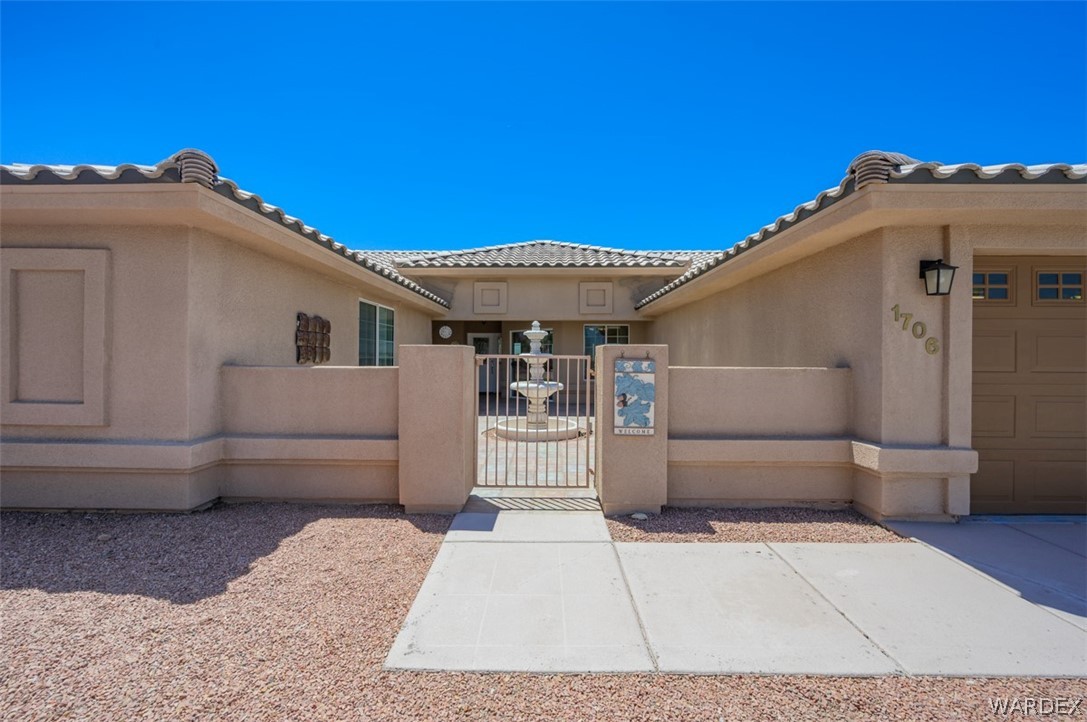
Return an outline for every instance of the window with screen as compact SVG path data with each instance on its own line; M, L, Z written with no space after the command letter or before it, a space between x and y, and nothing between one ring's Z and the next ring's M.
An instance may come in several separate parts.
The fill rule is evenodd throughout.
M530 352L530 340L524 336L524 332L519 330L510 332L511 353L515 354L526 353ZM554 342L553 329L542 329L548 333L541 341L541 353L554 353Z
M629 344L629 325L584 325L584 353L594 359L596 347L600 345Z
M395 311L391 308L360 300L359 305L359 366L392 366L395 362L395 342L394 337Z

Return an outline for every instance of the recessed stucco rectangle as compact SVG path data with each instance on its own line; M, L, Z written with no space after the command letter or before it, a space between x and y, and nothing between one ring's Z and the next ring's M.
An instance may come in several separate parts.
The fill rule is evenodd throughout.
M11 276L13 301L11 311L14 315L13 353L17 358L12 372L14 379L14 402L52 402L81 404L83 400L83 361L84 273L78 270L46 271L24 269L14 270Z
M106 360L109 251L104 249L6 248L0 251L0 265L4 290L2 324L4 350L1 408L4 425L34 425L73 426L106 424Z
M580 282L579 287L579 313L586 315L613 314L613 282Z
M507 291L507 282L475 282L473 289L473 311L478 314L506 314L508 302Z

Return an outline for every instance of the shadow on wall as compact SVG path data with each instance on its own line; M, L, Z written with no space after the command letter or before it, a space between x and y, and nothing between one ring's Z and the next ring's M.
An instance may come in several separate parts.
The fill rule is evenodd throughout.
M138 595L186 605L227 592L228 585L252 572L261 560L285 544L316 545L309 557L314 575L335 570L321 568L321 545L327 545L329 532L307 533L306 527L315 522L335 523L335 534L350 537L353 526L371 519L412 525L423 532L442 536L450 525L449 515L405 515L400 507L389 505L329 505L270 503L220 504L202 512L187 514L128 514L3 512L0 524L0 585L5 590L36 589L49 593L91 591L114 595ZM357 551L358 563L365 563L367 555L396 553L395 549L374 549L372 545Z

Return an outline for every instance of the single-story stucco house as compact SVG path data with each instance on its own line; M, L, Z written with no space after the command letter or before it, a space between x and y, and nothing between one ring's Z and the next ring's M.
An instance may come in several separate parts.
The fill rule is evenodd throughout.
M855 158L842 181L725 251L631 251L544 240L443 252L353 251L227 180L207 153L185 149L154 165L0 165L0 260L2 264L0 503L4 508L194 509L218 498L280 498L400 502L410 509L457 510L476 476L476 396L482 389L474 355L527 352L523 331L535 320L548 332L544 351L588 357L597 400L614 391L602 371L627 349L657 360L657 434L649 439L612 435L609 419L597 419L595 484L605 511L658 510L661 505L850 504L869 516L952 519L972 513L1084 513L1087 509L1087 304L1087 165L946 165L873 150ZM929 296L921 269L937 259L957 268L949 292Z

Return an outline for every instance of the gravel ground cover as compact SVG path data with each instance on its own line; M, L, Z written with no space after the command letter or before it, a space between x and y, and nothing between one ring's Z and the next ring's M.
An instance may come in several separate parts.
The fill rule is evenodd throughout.
M404 515L394 507L251 504L219 507L191 515L111 515L3 513L0 517L0 714L4 720L216 720L870 720L996 720L989 698L1087 697L1084 680L884 678L512 675L385 672L380 667L438 548L451 517Z
M752 509L710 509L665 507L660 515L650 515L644 520L635 519L628 515L607 518L607 524L613 540L623 542L703 542L850 543L905 542L909 540L877 524L852 509L825 510L821 509L780 507Z

